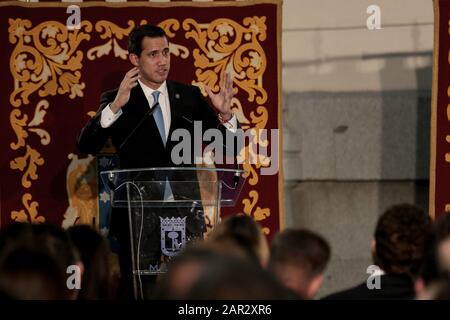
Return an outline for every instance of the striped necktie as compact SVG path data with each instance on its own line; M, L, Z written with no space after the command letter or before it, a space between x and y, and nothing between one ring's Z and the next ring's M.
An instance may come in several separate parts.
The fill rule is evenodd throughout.
M166 143L166 138L164 125L164 121L161 107L159 103L159 98L160 92L155 90L152 94L154 101L152 109L156 108L154 114L153 112L154 118L156 123L161 137L165 147ZM163 196L165 201L173 201L174 198L170 184L167 178L166 177L166 182L162 184L164 184L164 194Z
M156 108L153 114L154 118L160 134L161 138L165 147L166 144L166 136L165 132L164 121L161 107L159 103L159 98L160 92L155 90L152 94L154 103L152 109Z

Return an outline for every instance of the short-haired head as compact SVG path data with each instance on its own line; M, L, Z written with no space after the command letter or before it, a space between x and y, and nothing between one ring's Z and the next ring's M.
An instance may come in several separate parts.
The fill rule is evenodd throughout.
M425 249L426 241L430 231L431 225L431 221L428 215L420 208L414 205L406 204L399 204L388 208L381 216L378 221L375 232L375 243L374 262L380 266L386 273L405 274L412 276L416 275L420 269L425 257Z
M134 54L140 56L142 49L142 40L146 37L154 38L158 38L165 37L168 41L165 31L160 27L155 25L149 24L141 25L134 28L129 35L128 40L128 50L129 54Z

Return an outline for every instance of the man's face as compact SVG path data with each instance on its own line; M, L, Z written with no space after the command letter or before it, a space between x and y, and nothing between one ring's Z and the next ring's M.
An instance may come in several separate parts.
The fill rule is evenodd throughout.
M167 79L170 68L170 54L168 40L164 37L151 38L149 37L144 37L141 44L142 48L141 56L137 57L136 55L131 55L130 59L133 64L139 68L139 72L141 76L141 81L145 84L154 89L159 88L162 83Z

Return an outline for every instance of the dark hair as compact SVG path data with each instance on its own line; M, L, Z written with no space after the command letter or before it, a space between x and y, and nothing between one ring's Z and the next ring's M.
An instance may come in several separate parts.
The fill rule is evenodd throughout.
M432 226L432 231L427 238L425 249L425 255L424 262L420 271L419 277L422 279L427 286L431 284L435 281L441 278L449 278L450 269L448 271L448 266L442 265L438 253L440 244L450 238L450 216L447 212L445 215L438 218Z
M450 274L450 267L446 261L442 261L441 256L440 258L441 245L445 242L450 239L450 214L446 213L445 215L438 218L435 222L433 228L432 238L434 247L432 247L434 256L433 257L435 261L436 267L440 275L447 276L447 278Z
M323 272L329 261L331 253L330 247L327 241L322 237L314 232L303 229L286 229L275 236L271 244L270 255L269 269L273 270L279 266L292 265L303 270L309 279Z
M391 207L384 212L378 221L375 232L376 250L374 258L374 262L380 266L386 273L406 274L412 277L416 276L424 261L426 243L431 227L431 221L428 215L420 208L416 206L407 204L399 204Z
M68 233L72 242L79 251L85 269L83 275L81 287L78 297L81 300L104 299L110 299L114 297L112 290L111 275L111 270L109 262L110 254L109 245L106 239L97 231L87 225L77 225L69 228Z
M450 238L450 213L446 213L446 214L438 218L435 223L434 228L434 233L436 238L436 242L439 243Z
M10 257L5 256L5 252L9 252L24 247L28 250L38 250L40 255L48 255L53 261L46 264L50 268L51 263L56 262L60 272L63 276L62 280L55 275L53 280L57 282L57 285L63 285L67 298L73 298L78 292L67 288L65 279L67 268L71 265L75 265L79 260L79 255L77 250L73 245L69 238L68 234L60 227L55 225L45 224L15 223L7 227L3 236L1 247L1 259L10 259ZM44 267L38 270L38 261L36 267L37 272L31 274L30 270L34 268L34 264L30 264L29 269L24 269L24 275L36 276ZM18 250L19 254L26 252ZM19 260L14 260L16 256L13 256L13 262ZM8 270L3 273L9 272Z
M191 246L186 247L181 253L168 262L168 271L162 275L156 286L155 294L153 298L158 299L182 299L186 298L185 296L193 284L199 280L197 279L193 279L193 283L183 285L187 286L181 290L174 287L174 278L181 273L185 272L183 269L184 266L194 264L198 266L199 271L199 275L202 273L205 266L213 262L213 261L222 259L221 255L215 252L201 244L198 243Z
M427 286L440 277L440 272L438 264L436 248L436 237L434 233L430 232L427 237L425 242L424 251L424 257L423 262L416 277L421 278L425 284Z
M58 226L46 223L42 224L31 224L35 241L39 242L40 245L45 246L46 249L50 254L58 259L62 266L64 271L69 267L67 266L74 265L80 261L80 256L78 251L72 242L69 236L65 230Z
M249 260L254 262L259 263L259 251L263 235L258 224L251 216L239 214L233 216L229 216L223 219L210 234L208 240L210 242L219 242L233 244L239 248Z
M2 292L6 293L11 299L66 299L70 298L69 292L67 291L65 279L66 275L60 267L58 261L41 247L35 243L26 244L20 243L8 245L0 260L0 285Z
M155 38L166 37L167 40L166 34L164 30L158 26L148 24L144 25L138 26L133 29L129 35L128 42L128 50L129 54L135 54L140 57L142 50L142 40L146 37Z
M78 251L74 246L65 230L58 226L46 223L42 224L20 223L13 223L7 228L3 234L0 249L12 244L32 244L41 248L57 259L60 264L65 273L65 271L68 266L76 264L80 259Z
M191 289L188 293L186 299L191 300L246 300L299 299L299 297L292 291L283 287L272 275L257 265L253 264L237 259L225 256L221 256L205 265L202 271L201 277L192 285Z

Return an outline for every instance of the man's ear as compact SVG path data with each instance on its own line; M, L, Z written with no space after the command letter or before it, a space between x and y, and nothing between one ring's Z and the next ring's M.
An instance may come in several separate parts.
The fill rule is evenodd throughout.
M373 238L371 242L371 250L372 254L375 254L376 252L376 240Z
M134 66L136 67L140 64L138 63L139 57L135 54L129 54L129 60L133 65Z
M321 286L324 278L324 274L320 274L316 276L309 282L307 289L306 296L307 299L312 299L315 297Z

